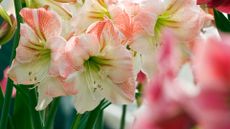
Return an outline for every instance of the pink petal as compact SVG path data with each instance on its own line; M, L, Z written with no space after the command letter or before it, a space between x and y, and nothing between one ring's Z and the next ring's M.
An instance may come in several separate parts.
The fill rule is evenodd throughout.
M49 38L49 37L56 36L60 35L61 31L61 24L60 20L57 15L53 12L50 11L43 8L35 9L33 9L25 8L21 10L20 13L25 22L32 28L39 37L41 39L45 40Z
M69 59L68 61L67 56L65 52L65 47L67 42L64 38L60 37L51 37L47 42L47 46L50 50L51 48L51 62L49 70L49 74L55 76L60 76L65 78L71 73L74 71L70 64Z
M197 0L197 4L200 4L198 5L203 4L209 3L208 2L208 0Z
M100 49L100 45L96 36L88 34L84 35L73 37L69 40L65 48L65 53L66 51L67 58L70 62L73 67L77 70L83 66L84 61L85 61L91 56L97 53Z
M224 86L228 85L229 84L230 70L230 66L229 68L230 62L230 61L225 59L227 59L230 58L230 51L227 49L230 49L230 47L228 44L229 40L225 40L225 39L221 41L218 40L213 38L211 38L206 41L199 41L195 51L195 54L193 58L195 74L198 82L204 84L220 84Z
M226 3L228 4L223 4L217 7L218 10L222 12L230 14L230 2Z
M39 39L38 38L34 32L30 27L25 24L23 24L21 25L20 36L21 34L20 38L19 45L17 49L16 50L16 60L20 62L21 63L28 63L35 60L39 55L39 51L34 48L33 46L38 46L37 49L39 46L42 47L42 45L43 44L39 43Z
M41 110L45 109L52 100L55 97L69 95L74 95L78 92L77 91L74 87L69 86L65 87L66 85L70 85L63 80L59 78L47 77L38 84L37 83L39 96L38 101L38 103L36 107L36 110Z

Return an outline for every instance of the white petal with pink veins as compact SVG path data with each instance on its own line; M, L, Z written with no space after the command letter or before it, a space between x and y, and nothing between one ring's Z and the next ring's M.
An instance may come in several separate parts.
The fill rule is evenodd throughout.
M54 12L47 10L43 8L35 9L33 9L25 8L21 10L20 13L25 22L26 23L30 26L41 39L45 40L51 37L60 35L62 30L61 29L61 23L59 18Z

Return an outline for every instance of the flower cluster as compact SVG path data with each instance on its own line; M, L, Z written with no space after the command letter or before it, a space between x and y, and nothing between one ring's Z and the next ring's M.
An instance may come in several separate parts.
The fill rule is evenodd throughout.
M175 75L178 67L184 63L188 58L187 54L181 49L191 51L191 45L199 36L200 31L206 19L206 15L197 4L195 0L102 0L86 0L82 1L70 0L33 0L34 2L27 0L26 5L32 8L23 8L20 13L24 21L21 25L19 45L16 50L16 56L10 69L9 76L15 84L36 85L39 94L38 103L36 107L37 110L44 110L54 97L63 96L73 96L74 100L74 105L79 113L92 110L104 99L116 104L127 104L133 102L135 98L136 79L139 72L146 74L146 80L151 79L154 74L160 72L165 73L159 76L159 80L168 80L169 83ZM171 56L171 52L172 43L168 46L163 44L164 35L162 34L165 30L170 31L174 37L178 42L177 49L183 53L178 64ZM162 57L159 57L159 62L154 59L159 51L162 51ZM165 50L161 49L165 46ZM167 73L167 77L163 76ZM163 83L168 81L158 82Z
M138 114L140 115L134 125L134 129L144 128L147 129L190 129L194 128L207 129L226 129L230 128L229 121L230 123L229 97L230 93L229 86L229 60L226 59L230 54L228 50L230 48L229 43L229 36L225 36L221 39L214 38L202 39L196 41L194 50L192 53L191 62L181 66L180 60L176 60L181 53L178 53L176 46L177 41L173 40L173 38L166 34L166 40L163 41L164 45L158 55L157 61L159 70L155 75L146 90L145 94L146 100ZM165 69L160 68L164 66Z
M145 101L137 114L138 116L133 126L134 129L144 128L145 129L192 129L196 128L201 129L226 129L230 128L229 122L230 122L229 98L230 92L229 86L230 64L229 59L230 54L229 50L230 48L229 44L230 38L229 34L222 34L218 37L199 38L194 41L189 60L183 63L183 52L180 47L180 41L170 32L163 34L162 47L156 54L155 59L157 63L156 67L157 71L148 85L145 90Z

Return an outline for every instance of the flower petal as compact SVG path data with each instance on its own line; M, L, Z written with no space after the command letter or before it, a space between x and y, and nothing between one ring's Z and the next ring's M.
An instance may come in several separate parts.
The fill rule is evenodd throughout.
M38 59L39 52L40 51L36 50L34 46L41 46L42 44L40 43L38 38L34 32L29 26L25 24L21 24L20 37L19 45L17 49L16 50L16 60L21 63L28 63L34 61L37 57Z
M13 80L15 84L35 84L41 82L43 79L47 77L48 73L47 73L49 65L49 61L45 60L47 59L42 59L44 60L35 61L28 63L22 64L16 60L14 60L12 65L9 71L9 77Z
M51 77L47 77L39 83L35 85L38 87L39 98L38 99L38 103L36 107L36 110L42 110L46 108L48 104L52 101L54 97L69 95L74 95L78 92L73 87L69 87L67 83L63 80L61 78ZM65 88L69 88L70 89L65 89Z
M61 31L61 24L60 20L57 15L53 12L50 11L43 8L35 9L33 9L25 8L21 10L20 13L25 22L32 28L39 37L41 39L45 40L49 38L49 37L56 36L60 35Z
M92 80L91 81L87 80L89 79L86 74L87 73L81 72L77 72L69 76L68 80L71 81L73 81L77 87L79 92L74 96L74 103L75 107L77 110L77 112L83 114L84 112L93 110L100 102L103 98L98 92L99 91L95 90L94 91L93 82ZM95 79L96 78L91 78L91 79Z
M96 53L100 50L100 45L96 36L88 34L84 35L83 35L76 37L72 37L68 42L65 49L67 56L72 65L75 69L79 69L83 65L84 61L88 59L88 58Z
M55 76L60 76L66 78L73 70L73 69L70 65L70 63L68 59L67 58L65 51L65 47L67 42L64 38L60 37L51 37L47 42L47 46L50 50L51 48L51 62L49 70L49 74Z
M113 44L115 45L110 45L106 46L102 54L103 54L105 59L109 60L109 65L102 66L102 69L104 73L107 77L105 77L109 79L114 83L113 85L111 84L113 86L117 85L116 87L120 88L119 89L118 91L122 93L125 97L128 97L126 99L130 100L130 102L132 102L134 98L135 86L134 77L132 60L131 55L127 49L123 46L120 44ZM117 101L119 102L119 100L112 100L112 102ZM116 98L111 97L110 100ZM107 89L108 91L110 90L108 89Z

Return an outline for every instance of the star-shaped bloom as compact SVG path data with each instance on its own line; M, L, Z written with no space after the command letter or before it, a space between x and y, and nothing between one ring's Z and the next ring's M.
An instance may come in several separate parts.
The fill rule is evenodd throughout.
M79 113L92 110L99 104L101 100L105 98L113 103L122 104L131 103L134 99L135 85L133 71L132 57L128 50L117 39L116 33L112 24L109 20L106 20L101 22L96 23L89 28L86 34L78 36L72 37L69 41L66 47L67 56L70 61L76 72L70 75L69 78L70 81L74 81L79 92L74 98L75 107Z
M15 84L23 84L27 85L34 84L38 89L39 96L38 101L37 110L42 110L52 101L53 97L73 94L77 93L73 86L64 82L64 78L67 76L65 71L69 71L67 65L63 60L65 57L63 48L66 43L65 39L60 36L61 32L61 22L57 15L53 12L43 8L35 9L23 8L20 13L25 23L21 24L20 37L19 45L16 50L16 56L10 69L9 73L9 77L13 80Z

